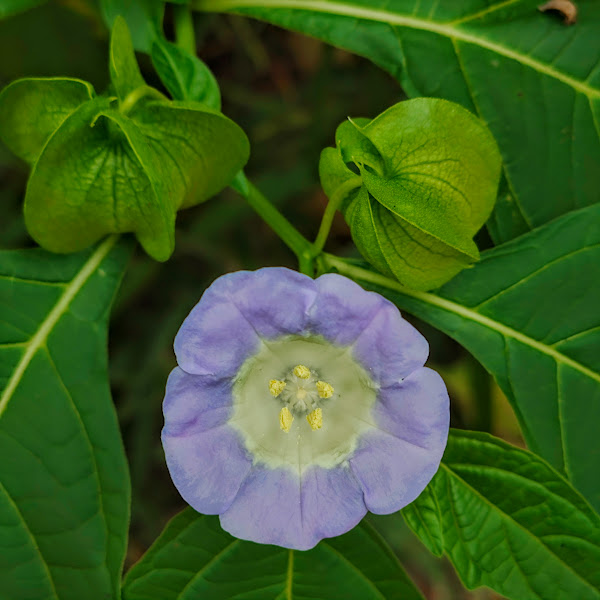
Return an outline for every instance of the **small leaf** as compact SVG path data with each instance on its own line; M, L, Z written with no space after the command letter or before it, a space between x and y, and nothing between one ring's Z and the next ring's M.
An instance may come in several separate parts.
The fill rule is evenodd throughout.
M161 80L171 95L175 100L188 100L200 102L215 110L221 110L221 99L218 84L211 71L199 58L160 37L153 45L151 56L153 64Z
M149 54L153 43L161 33L165 2L161 0L100 0L100 7L105 23L111 29L116 18L120 15L125 19L132 37L133 45L135 49Z
M479 254L472 238L491 213L495 201L500 171L500 156L493 138L483 123L462 107L442 100L422 98L400 103L390 108L370 122L358 121L342 124L336 133L338 159L329 149L324 152L320 169L324 187L331 197L335 192L333 181L343 181L342 173L345 165L348 179L358 169L363 182L361 193L355 194L351 202L347 198L342 207L356 244L363 255L379 270L394 277L406 286L417 289L430 289L441 285L478 258Z
M200 104L179 105L167 102L146 102L135 107L127 117L111 107L110 99L100 98L83 105L65 120L46 146L31 174L25 200L25 221L31 235L40 245L54 252L73 252L83 249L109 233L133 231L148 254L157 260L166 260L173 251L175 215L178 210L205 200L225 187L245 163L249 152L247 139L239 127L220 113L210 111Z
M430 544L431 523L436 520L435 527L443 532L443 548L469 590L484 585L513 600L572 600L598 600L600 593L600 518L566 480L536 455L512 446L487 434L454 430L450 436L441 467L428 487L427 495L415 501L412 516L406 520L426 544ZM427 515L416 528L415 516ZM438 507L431 511L432 498Z
M93 98L94 91L91 85L78 79L60 78L28 78L14 81L0 92L0 135L3 141L12 152L30 164L35 163L49 137L57 130L67 117L83 103Z
M139 68L135 55L129 30L125 20L122 16L117 16L114 22L111 35L110 47L109 64L111 80L119 98L122 102L133 91L146 85Z
M131 245L111 237L92 250L69 256L56 256L40 249L0 251L0 456L0 598L8 600L103 600L120 597L121 570L126 548L129 519L130 485L126 459L110 394L107 367L107 325L109 309L131 252Z
M309 551L301 552L268 545L261 545L236 539L221 529L217 517L200 515L188 507L174 518L146 554L128 573L124 583L123 600L228 600L232 598L254 598L262 600L325 598L329 600L423 600L421 596L400 565L392 552L374 530L364 522L346 535L321 542L317 547Z

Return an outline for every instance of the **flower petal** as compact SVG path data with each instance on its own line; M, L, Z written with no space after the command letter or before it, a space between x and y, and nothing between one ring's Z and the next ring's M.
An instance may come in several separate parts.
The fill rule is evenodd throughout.
M449 399L445 384L438 373L428 368L419 368L401 382L380 390L377 401L371 410L380 429L417 446L420 446L438 454L442 455L447 442L449 427Z
M412 325L402 318L398 308L390 302L383 299L384 303L367 326L355 341L353 355L367 370L375 382L384 387L397 383L415 370L423 366L428 357L429 349L428 342Z
M220 517L222 527L234 536L260 543L273 544L299 550L307 550L315 546L321 539L342 534L353 528L367 512L359 484L347 468L326 469L315 467L305 472L301 479L289 469L271 469L256 467L244 482L237 497L228 510Z
M270 339L287 335L304 333L307 325L309 308L314 302L317 292L314 280L307 276L283 267L267 267L252 272L240 271L221 278L226 279L222 284L227 287L227 295L252 326L260 337Z
M239 436L228 424L191 435L171 435L165 427L162 436L162 440L169 472L174 483L183 498L196 510L205 514L220 514L229 508L251 467L251 460L240 442Z
M417 498L438 470L443 450L422 448L380 430L372 430L363 436L359 447L349 462L353 472L361 484L366 505L369 511L378 514L388 514L399 510Z
M219 377L231 377L235 375L244 361L256 351L262 338L270 339L292 334L301 334L306 331L308 311L316 296L316 286L311 278L286 268L273 267L260 269L256 271L240 271L227 274L219 278L206 290L201 299L186 318L175 339L175 351L179 366L189 373Z
M190 375L177 366L170 374L167 382L163 410L165 421L165 433L172 436L187 435L216 427L225 423L231 414L232 408L232 380L216 380L197 375Z
M387 302L382 296L373 292L369 292L353 281L345 277L335 274L325 274L316 279L317 296L309 312L311 330L337 345L344 346L352 344L370 323L376 314Z
M255 352L260 345L260 341L254 329L233 303L228 294L229 286L227 280L232 275L226 275L216 280L206 291L186 318L176 336L174 346L178 364L183 370L191 374L202 375L220 378L225 378L234 376L248 356Z

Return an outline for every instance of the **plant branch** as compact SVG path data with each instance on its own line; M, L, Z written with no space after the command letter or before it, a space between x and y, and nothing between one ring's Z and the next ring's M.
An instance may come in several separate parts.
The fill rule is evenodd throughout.
M419 292L405 287L397 281L387 277L381 274L358 266L353 264L349 261L334 255L326 253L321 253L319 260L320 265L324 271L329 271L333 268L341 274L356 280L360 280L393 290L418 298L430 295L423 292Z
M313 261L314 257L313 246L279 211L254 185L245 178L242 173L231 186L245 197L251 207L271 228L294 253L298 259L300 271L312 277L314 273Z
M339 186L331 197L324 212L319 231L313 246L314 256L318 255L323 249L328 237L335 214L345 197L353 190L362 186L362 179L359 175L348 180Z

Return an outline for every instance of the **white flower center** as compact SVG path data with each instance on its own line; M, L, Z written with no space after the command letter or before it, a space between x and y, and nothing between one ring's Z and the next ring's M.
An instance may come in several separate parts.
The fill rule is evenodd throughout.
M274 468L285 466L301 471L314 464L330 468L342 462L354 451L358 437L363 431L374 425L369 411L376 398L376 388L365 370L352 358L350 349L333 346L321 338L286 337L279 340L265 342L259 352L244 362L233 388L234 408L230 423L242 433L246 446L256 460Z

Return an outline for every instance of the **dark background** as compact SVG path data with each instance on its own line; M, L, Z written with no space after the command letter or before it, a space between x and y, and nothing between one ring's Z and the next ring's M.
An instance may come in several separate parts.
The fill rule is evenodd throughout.
M253 151L246 172L257 185L308 238L315 237L326 200L319 186L318 162L321 149L332 144L336 126L347 117L372 117L405 97L397 82L370 62L302 36L238 17L198 14L195 21L199 56L211 67L221 86L224 112L246 130ZM166 377L175 364L171 343L181 322L212 280L225 272L274 265L296 268L293 255L237 195L228 190L206 203L178 214L176 252L166 264L156 263L137 250L114 307L110 332L110 371L113 394L130 463L133 491L131 534L127 567L137 560L161 530L168 519L185 506L168 476L160 443L161 407ZM62 0L0 22L0 87L21 76L71 76L89 80L100 94L108 83L107 52L108 33L92 3L81 0ZM480 365L451 339L421 322L411 319L432 344L429 365L444 375L452 400L452 426L486 431L522 445L514 415L500 391ZM501 598L488 590L464 591L446 560L434 559L408 530L399 514L382 517L368 517L386 538L429 600L480 599ZM27 167L0 145L0 247L17 248L33 245L24 228L21 205L27 178ZM355 252L347 227L340 216L334 223L327 249L345 255ZM161 87L146 56L139 55L142 70L149 84ZM478 238L481 247L489 243L484 231ZM165 28L169 35L171 15L167 12Z

